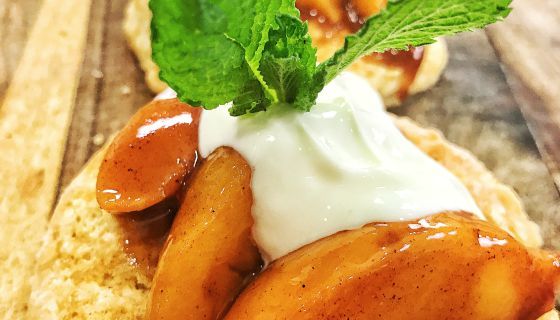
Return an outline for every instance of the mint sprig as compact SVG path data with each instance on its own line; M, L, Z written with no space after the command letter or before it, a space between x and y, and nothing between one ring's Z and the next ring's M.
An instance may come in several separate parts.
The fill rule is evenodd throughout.
M368 19L357 33L346 38L345 45L331 58L317 66L316 55L307 31L307 24L301 21L294 0L149 0L152 13L152 41L153 57L161 70L160 77L174 89L182 101L209 109L233 101L230 113L235 116L266 110L271 104L282 103L307 112L314 104L318 94L325 85L354 61L367 54L395 49L399 50L431 43L438 37L480 28L504 18L509 14L511 0L403 0L390 2L386 10Z
M419 46L434 43L437 37L455 34L484 27L506 17L511 11L509 6L512 0L402 0L395 3L390 3L384 11L366 21L363 26L356 34L346 37L344 47L337 51L334 56L322 63L320 69L326 71L326 82L330 81L353 62L361 57L375 52L380 53L390 50L406 50L411 46Z
M151 0L150 5L153 14L152 25L152 38L153 58L161 69L160 76L167 84L177 92L180 99L194 106L202 106L208 109L233 101L235 106L229 111L235 115L265 110L267 106L279 102L294 103L305 89L295 87L311 77L316 71L315 51L307 34L307 26L299 20L299 13L293 0ZM271 71L270 66L275 66L282 71L289 72L294 81L278 81L278 75ZM293 60L290 64L286 64L285 58ZM283 47L279 46L280 42L284 43Z

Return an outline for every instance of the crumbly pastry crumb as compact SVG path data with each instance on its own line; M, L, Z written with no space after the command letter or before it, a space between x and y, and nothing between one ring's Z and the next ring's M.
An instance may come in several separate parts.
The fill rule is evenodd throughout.
M144 275L131 266L122 249L121 230L116 220L108 213L99 208L95 195L95 186L98 169L104 154L103 151L96 154L77 177L64 192L56 208L42 247L38 253L38 258L29 305L28 318L33 319L143 319L150 282Z
M93 157L80 174L65 191L56 209L38 258L29 307L29 318L56 319L143 319L151 281L130 265L121 247L121 232L117 223L111 215L98 207L95 197L95 185L98 169L103 156L103 149ZM401 130L412 142L458 177L469 190L487 218L508 231L528 247L539 247L542 241L537 225L530 221L514 191L497 181L491 173L469 152L450 143L436 130L422 128L407 118L395 118L396 123ZM553 310L539 319L546 320L559 319L557 312Z

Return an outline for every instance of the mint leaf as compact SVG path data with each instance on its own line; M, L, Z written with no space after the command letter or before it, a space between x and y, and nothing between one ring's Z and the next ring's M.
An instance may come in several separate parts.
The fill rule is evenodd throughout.
M354 61L363 56L375 52L384 52L391 49L404 50L412 46L420 46L435 42L437 37L454 34L465 31L471 31L477 28L481 28L504 18L510 13L510 0L403 0L396 2L390 2L385 10L367 20L364 25L355 35L351 35L346 38L344 47L337 51L334 56L321 64L320 68L325 74L326 83L331 80Z
M245 87L244 92L233 100L233 106L229 110L230 115L235 116L240 116L249 113L254 113L262 111L265 111L268 106L271 105L271 101L266 97L262 89L261 83L256 80L247 83Z
M309 111L316 99L317 95L314 90L310 90L317 67L316 50L312 47L310 38L307 31L307 25L293 15L281 13L276 16L275 27L269 31L269 39L261 56L259 71L266 83L278 95L275 102L290 104L299 109ZM259 103L266 97L262 97L257 101L250 101L251 96L255 98L255 94L246 94L234 102L234 107L229 111L233 115L239 115L256 112L263 111L263 103ZM255 85L247 87L248 92L255 91Z
M177 92L180 99L196 106L203 106L209 110L233 100L234 105L230 112L235 115L265 110L269 104L294 100L283 95L297 93L299 89L293 86L289 88L281 86L274 82L278 78L276 74L262 74L262 70L269 71L269 67L260 68L263 61L269 66L276 63L283 64L279 59L289 58L294 60L297 66L284 69L286 73L293 72L298 75L284 75L298 80L293 83L302 84L304 78L311 78L315 70L315 52L311 46L306 26L298 18L300 13L295 7L295 0L150 0L150 7L153 13L152 24L152 38L153 58L160 68L160 77ZM282 40L287 50L285 55L279 54L277 46ZM269 82L273 83L274 87L269 86Z
M311 97L307 97L312 91L308 89L313 85L314 76L317 71L316 49L311 46L311 39L308 34L307 25L303 23L300 19L289 15L280 15L276 17L277 29L271 30L270 36L270 40L266 46L261 65L261 70L263 75L269 84L280 96L279 102L293 104L294 107L305 111L309 111L317 96Z
M312 47L306 24L299 20L299 12L295 7L295 0L149 0L152 13L152 40L153 58L161 70L160 77L176 91L180 100L210 109L232 101L231 115L236 115L264 111L272 104L278 103L289 104L298 109L308 111L314 104L318 94L326 84L354 61L364 55L395 49L400 50L431 43L438 37L482 27L506 17L509 13L511 0L412 0L390 1L386 10L368 20L357 34L348 36L343 47L332 58L316 66L316 50Z
M224 35L229 29L226 16L218 1L163 1L150 1L150 7L153 13L152 26L152 44L153 58L160 68L160 77L177 92L180 99L194 106L203 105L207 108L214 108L224 103L231 101L244 92L245 84L253 79L244 57L244 51L240 44L230 40Z

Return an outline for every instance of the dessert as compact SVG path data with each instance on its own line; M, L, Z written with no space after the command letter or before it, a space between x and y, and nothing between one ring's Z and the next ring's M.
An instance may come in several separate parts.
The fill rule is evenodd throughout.
M129 228L124 227L115 217L100 209L96 199L96 180L106 147L92 158L80 174L64 192L52 218L43 246L38 255L37 271L29 304L29 316L50 319L140 319L145 316L149 294L152 283L153 268L158 259L135 260L130 256L131 248L125 244L133 231L143 230L141 222ZM538 228L527 216L518 197L510 188L498 182L488 170L468 152L448 142L435 130L421 128L407 118L394 119L401 131L421 150L435 159L443 166L461 179L487 219L512 235L521 243L530 248L537 248L543 243ZM152 231L144 235L141 248L146 248L147 239L157 239L157 253L161 247L160 237ZM557 313L553 310L539 319L558 319ZM163 223L168 231L169 224Z
M405 119L394 119L385 113L381 98L361 76L343 72L357 57L389 49L404 49L432 42L438 36L483 26L507 15L509 2L438 0L424 6L422 0L406 0L388 5L386 10L373 17L330 58L317 65L311 41L292 1L209 1L153 1L154 59L161 65L162 76L172 87L143 108L100 154L96 155L62 197L42 249L29 306L30 316L51 318L248 319L362 319L381 318L528 319L555 318L554 299L560 275L560 260L555 253L541 250L538 229L529 221L514 193L499 183L471 156Z

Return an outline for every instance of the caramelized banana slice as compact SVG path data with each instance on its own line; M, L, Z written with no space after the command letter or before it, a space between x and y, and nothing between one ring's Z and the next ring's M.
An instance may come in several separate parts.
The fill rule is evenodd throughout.
M198 138L198 124L201 110L190 106L175 99L154 100L137 112L110 145L101 166L97 180L97 199L101 208L113 212L125 212L140 211L160 202L178 191L185 177L193 168L197 158Z
M237 152L230 148L220 148L212 154L193 176L185 198L172 226L169 237L163 250L153 282L148 310L146 319L216 319L221 318L248 279L260 269L261 263L259 252L252 240L251 229L253 222L251 214L252 194L250 186L251 178L251 168Z
M487 222L477 220L466 214L447 213L410 223L383 223L371 224L357 230L341 232L311 244L275 262L260 275L239 297L225 319L457 319L535 319L554 307L554 290L560 274L557 258L541 252L530 252L505 232Z

